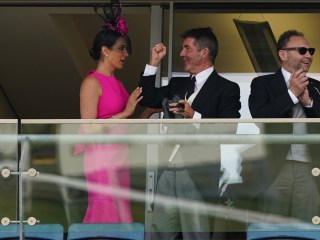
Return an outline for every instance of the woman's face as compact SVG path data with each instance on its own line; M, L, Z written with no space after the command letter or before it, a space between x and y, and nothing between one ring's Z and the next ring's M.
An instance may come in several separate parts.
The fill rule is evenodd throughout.
M122 69L124 65L124 63L126 59L129 55L128 53L126 40L122 37L120 37L116 42L111 49L108 49L108 57L106 57L106 60L109 66L113 69Z

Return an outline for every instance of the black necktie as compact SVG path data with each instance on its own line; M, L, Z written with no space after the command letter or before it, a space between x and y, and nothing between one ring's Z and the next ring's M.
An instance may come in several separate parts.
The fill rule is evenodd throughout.
M188 85L186 97L187 99L194 93L196 78L194 75L190 80Z

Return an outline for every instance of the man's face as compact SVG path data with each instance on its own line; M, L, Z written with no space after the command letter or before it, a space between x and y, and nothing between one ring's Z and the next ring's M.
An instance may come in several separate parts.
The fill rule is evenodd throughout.
M184 70L189 73L194 75L198 73L203 70L202 67L203 61L203 57L202 50L199 51L195 45L195 39L193 38L188 37L183 40L182 47L180 54L181 59L182 58L184 65Z
M303 71L308 72L309 69L311 65L313 58L313 57L308 50L305 54L303 54L299 53L299 49L293 49L295 48L299 48L303 47L309 49L310 47L309 43L308 42L304 37L298 36L291 36L288 43L285 48L289 50L281 50L278 52L283 51L280 55L282 60L282 65L287 71L292 72L296 71L300 69L303 69Z

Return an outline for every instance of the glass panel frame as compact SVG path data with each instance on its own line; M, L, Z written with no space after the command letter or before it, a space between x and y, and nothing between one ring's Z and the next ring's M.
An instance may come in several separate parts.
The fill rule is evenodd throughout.
M18 158L18 151L19 147L18 143L18 120L14 119L6 120L0 119L0 168L1 172L0 179L0 213L1 225L9 224L9 221L16 221L18 218Z

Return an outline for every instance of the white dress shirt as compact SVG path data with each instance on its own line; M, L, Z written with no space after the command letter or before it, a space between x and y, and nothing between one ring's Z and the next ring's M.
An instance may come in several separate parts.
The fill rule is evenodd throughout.
M309 152L308 146L305 144L291 144L291 146L287 155L287 160L292 160L304 162L308 162L310 161ZM306 118L306 116L304 112L303 107L300 103L297 97L288 89L288 92L292 100L295 105L293 108L292 113L293 118ZM294 123L293 126L293 134L304 134L307 132L306 123ZM287 87L289 88L290 83L289 82L289 78L290 80L291 73L282 68L282 73L286 82ZM313 102L308 106L304 106L307 107L311 107L313 103Z

